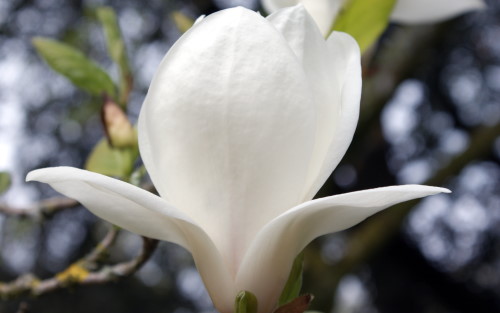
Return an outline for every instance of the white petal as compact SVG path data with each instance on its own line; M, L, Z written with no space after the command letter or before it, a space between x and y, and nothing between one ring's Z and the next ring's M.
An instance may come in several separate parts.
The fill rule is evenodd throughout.
M486 4L481 0L398 0L392 13L391 19L394 21L404 23L428 23L435 22L451 18L470 11L485 8Z
M358 119L361 90L361 72L359 47L354 39L346 33L333 32L326 42L322 37L307 11L302 5L278 11L268 16L268 20L281 32L303 65L315 97L315 107L317 111L317 126L314 150L310 163L309 175L303 191L303 202L311 199L329 176L341 159L350 144Z
M226 260L230 261L234 275L247 244L261 227L274 217L299 203L315 136L315 112L308 82L301 65L281 34L265 19L255 12L240 8L233 8L210 15L188 31L171 49L162 62L145 100L139 119L139 141L141 154L154 183L161 195L174 205L186 211L212 238Z
M406 185L373 189L343 194L311 201L302 204L281 215L265 226L259 233L248 250L239 271L236 283L238 289L252 291L259 300L259 312L271 312L287 278L295 257L310 241L322 235L343 230L353 226L368 217L392 205L413 199L448 191L448 189L417 185Z
M316 140L315 153L312 159L309 179L305 189L304 201L311 200L339 163L347 150L352 140L358 120L362 85L360 51L357 42L348 34L334 31L327 40L327 44L332 63L331 68L335 77L330 81L340 83L338 96L325 103L320 112L318 127L320 131Z
M299 4L303 4L307 10L311 15L324 36L329 34L336 16L341 7L346 0L263 0L262 5L267 12L272 13L282 8L293 6Z
M215 246L203 231L184 214L159 197L151 193L127 183L105 176L91 172L69 167L57 167L34 170L28 174L26 180L48 183L57 191L69 197L77 200L88 209L98 216L110 222L135 233L148 237L171 242L181 245L192 253L199 271L216 306L222 311L231 312L235 292L234 286L223 261Z
M297 6L285 8L273 13L265 18L270 22L281 32L288 43L303 65L305 70L311 72L319 71L325 72L320 66L328 58L326 43L317 26L311 16L303 5L297 5ZM312 72L307 74L312 77Z
M193 25L193 26L196 25L202 21L206 16L207 15L200 15L195 21Z
M273 13L278 10L284 8L294 6L300 3L302 1L300 0L262 0L261 2L264 9L267 13Z

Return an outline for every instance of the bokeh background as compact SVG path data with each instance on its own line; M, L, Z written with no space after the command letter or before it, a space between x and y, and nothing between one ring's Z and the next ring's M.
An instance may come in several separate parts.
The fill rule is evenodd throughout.
M452 195L439 195L393 208L369 219L351 230L321 238L307 248L303 292L312 292L316 297L311 309L324 312L347 313L411 313L500 312L500 2L488 0L489 9L468 14L443 23L417 26L391 25L377 44L364 57L364 87L361 118L353 143L345 158L323 187L318 196L397 184L422 183L442 186L453 190ZM107 55L104 35L95 15L95 7L107 4L116 10L134 73L134 87L130 98L128 114L132 121L136 120L149 83L162 57L181 34L172 16L176 11L192 18L238 4L257 10L258 1L200 0L157 0L145 1L123 0L0 0L0 171L10 171L13 182L11 188L0 196L0 205L20 209L32 207L40 200L57 195L48 185L23 182L27 172L38 167L65 165L82 167L91 149L104 134L99 115L101 100L76 89L70 82L50 69L35 52L30 40L35 36L52 37L77 47L116 77L119 72ZM181 313L214 311L189 254L173 244L161 243L150 260L135 275L104 285L71 287L38 297L25 296L13 299L0 299L0 312L109 312L168 312ZM25 273L33 273L42 278L51 277L90 251L111 227L79 206L43 219L0 216L0 281L8 282ZM136 255L141 245L141 238L123 230L109 253L109 263L124 261Z

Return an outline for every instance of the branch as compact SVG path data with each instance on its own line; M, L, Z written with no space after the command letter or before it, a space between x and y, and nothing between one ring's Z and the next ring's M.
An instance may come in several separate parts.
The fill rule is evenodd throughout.
M13 217L24 218L33 218L37 219L46 218L51 216L62 210L75 207L79 205L77 201L69 198L63 197L53 197L41 201L31 207L27 208L17 208L11 207L5 204L0 204L0 214L1 214Z
M12 217L21 218L30 218L39 219L48 218L63 210L73 208L78 206L81 204L79 202L73 199L64 197L53 197L41 201L27 208L18 208L9 206L9 205L0 203L0 214ZM151 183L146 183L139 187L151 192L156 193L156 189L154 187Z
M32 274L26 274L9 283L0 283L0 298L14 298L29 294L27 295L37 296L70 286L102 284L133 274L149 259L157 247L158 241L156 240L143 237L143 244L140 252L138 256L131 260L111 266L106 266L96 271L90 271L89 268L95 267L100 260L107 254L109 248L114 242L120 229L113 226L101 242L88 255L72 264L63 271L48 279L41 280Z

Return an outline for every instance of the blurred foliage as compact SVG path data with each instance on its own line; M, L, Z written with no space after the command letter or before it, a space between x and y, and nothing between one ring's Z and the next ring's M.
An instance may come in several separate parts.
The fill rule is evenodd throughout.
M192 27L195 21L179 11L176 11L171 14L171 17L176 26L181 33L185 33L188 29Z
M332 29L334 31L340 31L348 33L356 39L360 47L362 53L372 45L379 37L386 28L389 23L389 19L393 8L397 0L374 0L370 1L358 0L349 0L341 10L336 19Z
M120 90L119 103L125 106L128 99L128 95L131 90L132 86L131 87L132 74L130 69L124 41L123 41L119 27L117 18L113 9L109 7L102 7L97 9L97 16L103 27L106 37L108 52L114 62L118 64L120 71Z
M11 177L9 173L7 172L0 172L0 194L4 193L10 186L11 184Z
M85 169L105 175L126 179L129 177L134 169L133 165L139 154L137 145L136 147L115 148L111 146L106 138L102 138L92 151L85 164Z

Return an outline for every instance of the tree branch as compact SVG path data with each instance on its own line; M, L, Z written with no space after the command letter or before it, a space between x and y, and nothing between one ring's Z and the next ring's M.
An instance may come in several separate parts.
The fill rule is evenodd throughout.
M39 219L48 218L63 210L73 208L78 206L81 204L79 202L73 199L65 197L53 197L41 201L27 208L18 208L9 206L9 205L0 203L0 214L2 214L10 217L23 218L30 218ZM147 183L140 186L141 188L151 192L156 193L156 189L154 187L151 183Z
M24 218L34 218L38 219L50 217L58 212L69 208L73 208L79 205L77 201L69 198L63 197L53 197L41 201L31 207L27 208L19 208L11 207L5 204L0 204L0 214L1 214L13 217Z
M140 252L138 256L128 261L111 266L105 266L96 271L89 270L96 267L98 262L105 257L110 246L114 243L119 231L118 227L112 226L104 238L88 255L72 264L64 270L53 277L47 279L41 280L32 274L26 274L9 283L0 283L0 299L20 297L24 295L28 295L37 296L70 286L83 285L103 284L135 273L151 256L157 247L158 241L153 239L143 237L143 244Z

